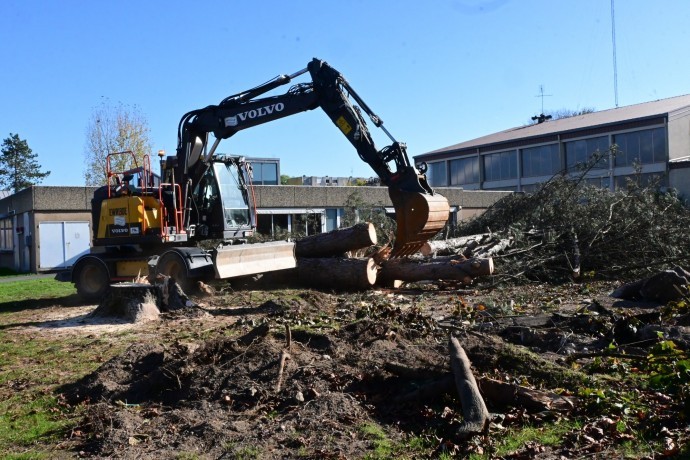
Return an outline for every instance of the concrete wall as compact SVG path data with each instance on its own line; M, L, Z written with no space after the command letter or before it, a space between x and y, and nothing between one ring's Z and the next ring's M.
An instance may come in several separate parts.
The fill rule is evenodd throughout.
M672 160L688 156L690 153L690 110L669 114L668 125L668 136L669 160ZM672 183L669 176L669 185L677 188L677 184Z
M669 171L669 185L677 190L679 194L685 201L690 203L690 164L688 167L676 168L671 168Z
M357 193L363 202L376 206L392 206L386 187L342 187L336 186L322 187L300 186L256 186L255 189L258 208L276 208L341 207L345 205L352 194ZM455 206L462 210L462 218L464 219L484 210L501 198L514 192L498 191L467 191L460 188L440 187L434 190L447 198L451 207Z
M0 200L0 218L12 218L14 227L23 227L23 233L15 235L15 244L14 253L5 252L0 254L0 266L9 267L16 270L36 272L40 264L40 244L39 223L44 222L74 222L83 221L91 223L91 199L96 187L61 187L33 186ZM278 186L262 185L254 187L258 208L285 209L288 214L290 209L321 208L343 208L353 193L357 193L363 202L376 206L392 207L387 187L357 187L335 186L318 187L310 186ZM458 219L467 219L481 212L502 197L513 192L491 191L468 191L457 188L437 188L436 191L447 198L451 206L458 209Z

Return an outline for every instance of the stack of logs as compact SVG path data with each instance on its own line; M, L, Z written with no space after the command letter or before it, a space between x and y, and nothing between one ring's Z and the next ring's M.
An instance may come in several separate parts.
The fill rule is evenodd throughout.
M371 248L378 243L373 223L362 223L354 226L325 233L313 235L296 241L297 267L294 271L302 284L347 290L361 290L377 285L391 287L399 287L402 283L435 280L446 280L469 284L476 277L493 273L493 260L489 257L437 256L432 242L427 243L421 250L422 255L432 255L436 257L397 258L389 259L390 250L385 248L368 257L350 257L346 256L365 249Z

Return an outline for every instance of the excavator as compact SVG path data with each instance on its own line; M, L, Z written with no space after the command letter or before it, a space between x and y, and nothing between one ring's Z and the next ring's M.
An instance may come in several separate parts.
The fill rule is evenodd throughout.
M98 300L108 291L111 283L131 280L142 273L171 275L184 289L199 280L230 278L295 267L294 242L247 243L256 228L256 213L251 178L251 165L242 157L216 154L219 143L246 129L320 107L354 147L361 159L370 165L388 191L394 207L397 229L391 257L403 257L414 253L444 227L450 213L447 199L433 191L426 180L426 164L417 168L410 163L404 143L396 141L383 125L383 120L372 111L338 71L322 60L315 58L304 69L289 75L280 75L261 85L225 98L218 104L191 111L183 115L179 123L176 155L160 157L160 175L152 173L149 159L129 170L117 171L109 165L115 155L133 155L129 152L119 152L109 155L106 168L107 184L95 191L92 201L93 238L91 251L75 262L70 275L79 295L86 300ZM375 127L382 129L392 143L381 149L376 148L362 112L367 115ZM311 82L293 84L283 95L259 97L307 73L311 76Z

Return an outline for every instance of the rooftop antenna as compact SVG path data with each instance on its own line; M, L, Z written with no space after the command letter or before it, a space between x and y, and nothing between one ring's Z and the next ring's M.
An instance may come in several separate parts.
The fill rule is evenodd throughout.
M542 83L539 88L540 94L534 97L541 97L541 114L545 113L544 112L544 97L549 97L553 95L549 94L544 94L544 87Z
M540 94L534 97L541 97L541 114L538 116L531 117L533 121L537 121L537 123L542 123L552 118L552 116L550 115L545 115L544 112L544 97L549 97L553 95L548 94L544 94L544 89L543 85L544 84L540 85Z
M615 13L614 0L611 0L611 12L612 34L613 62L614 91L615 103L615 107L618 108L619 107L618 98L617 72L616 44L615 23Z

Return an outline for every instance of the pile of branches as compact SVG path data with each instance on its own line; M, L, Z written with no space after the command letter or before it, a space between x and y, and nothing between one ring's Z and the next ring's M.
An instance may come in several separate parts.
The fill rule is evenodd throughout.
M690 247L688 236L690 225L690 211L674 191L662 192L656 183L642 185L640 180L629 180L626 188L614 192L585 184L582 179L574 180L557 175L533 194L513 194L498 201L483 214L458 228L458 235L471 235L488 231L502 238L512 238L513 243L508 251L494 258L497 275L539 281L558 282L584 274L601 279L617 279L636 278L673 265L686 265L690 260Z

